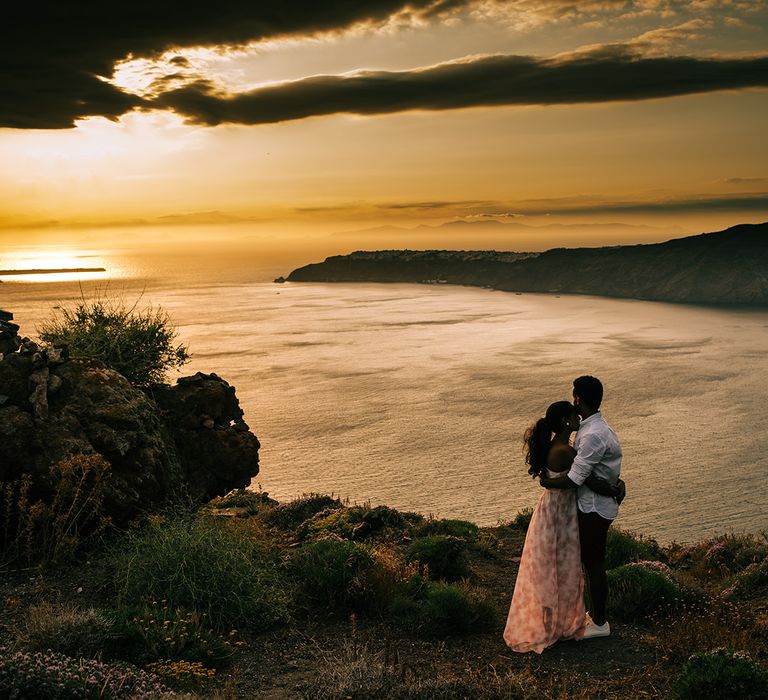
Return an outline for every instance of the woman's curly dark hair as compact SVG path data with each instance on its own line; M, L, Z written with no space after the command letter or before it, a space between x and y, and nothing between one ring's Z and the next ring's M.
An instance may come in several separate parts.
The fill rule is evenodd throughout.
M549 406L544 417L537 420L535 424L527 429L524 436L525 463L529 465L528 473L534 478L538 476L547 468L547 458L552 439L552 434L562 431L563 425L563 420L571 416L575 410L574 405L567 401L558 401Z

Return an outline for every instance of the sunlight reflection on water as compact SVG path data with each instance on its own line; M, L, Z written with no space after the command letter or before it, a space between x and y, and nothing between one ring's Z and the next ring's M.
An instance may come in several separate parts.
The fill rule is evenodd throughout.
M105 283L110 280L126 277L129 273L120 262L119 258L97 251L40 246L38 247L22 247L5 249L0 254L0 281L23 283L59 283L100 282ZM82 270L100 268L102 270L86 271ZM11 274L13 270L20 274Z

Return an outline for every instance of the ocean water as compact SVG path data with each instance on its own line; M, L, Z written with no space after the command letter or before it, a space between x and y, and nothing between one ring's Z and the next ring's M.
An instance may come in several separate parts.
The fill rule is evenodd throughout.
M0 307L13 310L24 335L34 336L36 326L51 314L51 308L106 286L132 300L161 305L170 312L193 357L183 373L215 371L235 386L248 423L262 442L261 473L253 481L281 501L308 492L331 492L356 502L369 501L443 517L464 518L489 526L535 504L540 488L525 472L521 438L526 427L542 415L550 401L570 399L572 378L587 373L600 377L606 386L603 414L619 434L625 454L622 474L629 490L617 523L666 541L687 541L722 532L768 530L768 424L766 414L768 395L768 311L731 310L582 296L522 295L463 287L389 284L273 284L270 279L295 265L259 264L258 257L227 260L227 264L201 258L158 260L112 256L106 275L59 276L43 282L16 278L0 283Z

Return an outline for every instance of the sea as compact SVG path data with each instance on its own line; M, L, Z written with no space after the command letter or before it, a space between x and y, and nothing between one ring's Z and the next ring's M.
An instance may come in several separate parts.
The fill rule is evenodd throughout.
M132 304L160 306L170 314L192 358L180 373L215 372L235 386L248 424L261 442L261 471L251 485L282 501L309 493L331 493L351 502L381 504L443 518L461 518L492 526L535 504L542 490L527 474L522 449L522 434L554 401L571 398L572 379L585 373L599 377L606 387L602 413L620 437L624 453L622 472L628 491L616 524L668 543L692 541L726 532L768 532L768 311L683 305L571 295L522 294L447 285L348 283L273 283L296 264L260 260L258 252L237 256L158 256L100 253L80 256L82 267L102 260L107 272L5 277L0 285L0 308L13 311L23 334L34 338L38 327L61 307L101 294L117 295Z

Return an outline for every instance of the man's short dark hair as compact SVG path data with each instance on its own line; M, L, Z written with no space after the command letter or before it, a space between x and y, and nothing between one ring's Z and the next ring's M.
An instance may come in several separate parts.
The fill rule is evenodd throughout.
M573 388L574 394L580 398L585 404L595 411L599 410L603 396L603 386L599 379L593 376L585 375L575 379L573 383Z

